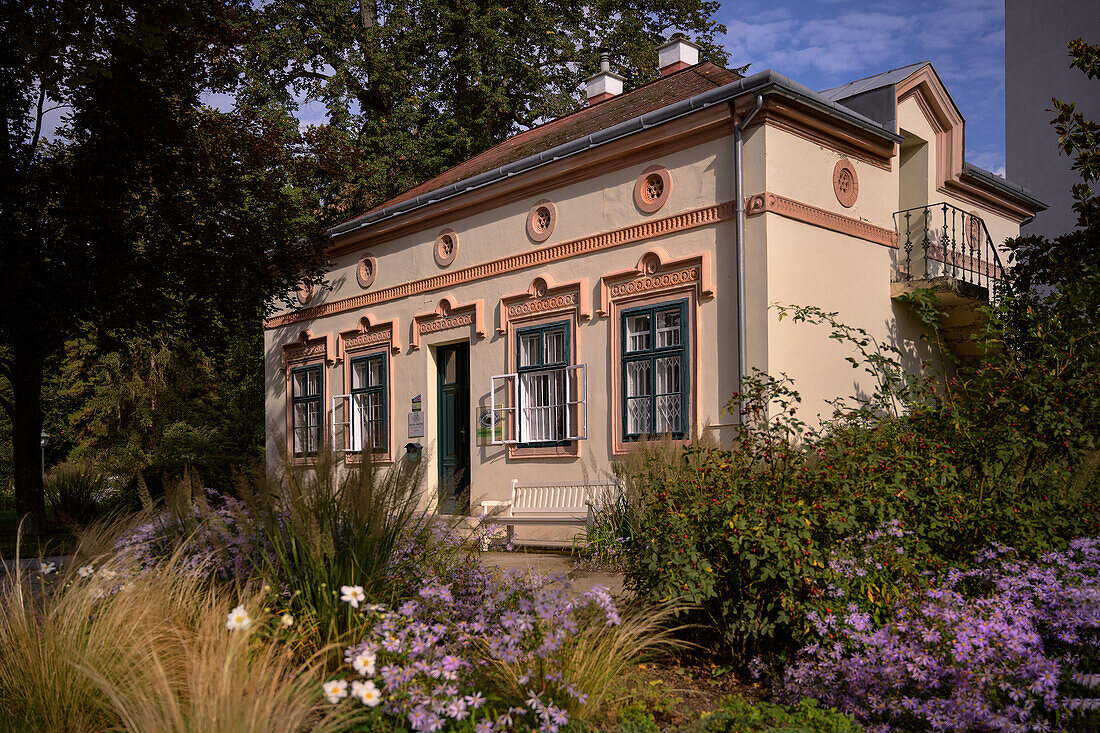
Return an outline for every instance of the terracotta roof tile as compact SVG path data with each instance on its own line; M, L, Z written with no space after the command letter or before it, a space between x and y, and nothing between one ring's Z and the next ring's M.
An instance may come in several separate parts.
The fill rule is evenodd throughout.
M726 85L742 78L739 74L709 62L705 62L669 75L590 107L586 107L515 135L487 150L365 212L370 213L527 157L688 98L713 88Z

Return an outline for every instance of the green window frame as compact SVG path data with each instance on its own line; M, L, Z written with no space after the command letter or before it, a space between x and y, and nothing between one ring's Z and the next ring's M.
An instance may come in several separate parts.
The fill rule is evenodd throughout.
M621 401L623 437L628 441L635 441L648 436L664 435L677 439L684 437L688 423L690 379L692 368L688 346L690 335L688 316L688 301L684 299L648 306L623 310L621 317Z
M324 390L324 374L320 364L294 368L291 372L291 416L292 448L293 458L314 457L318 455L323 444L323 428L324 424L322 402L322 397Z
M518 444L525 447L562 446L569 444L569 391L567 368L571 363L571 325L568 320L518 330L516 334L516 371L518 387Z
M367 445L374 453L385 453L388 449L389 428L388 417L388 384L387 361L384 354L378 353L352 359L350 365L350 393L349 452L362 452Z

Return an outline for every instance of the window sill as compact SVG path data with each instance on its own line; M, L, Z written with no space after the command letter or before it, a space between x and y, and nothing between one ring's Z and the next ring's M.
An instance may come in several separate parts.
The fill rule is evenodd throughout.
M344 454L344 462L348 465L360 465L363 461L361 452L356 452L346 451ZM374 453L372 459L375 464L387 464L395 462L392 455L388 452Z
M509 458L521 459L536 458L574 458L579 456L579 441L571 441L565 444L557 445L525 446L510 446L508 452Z

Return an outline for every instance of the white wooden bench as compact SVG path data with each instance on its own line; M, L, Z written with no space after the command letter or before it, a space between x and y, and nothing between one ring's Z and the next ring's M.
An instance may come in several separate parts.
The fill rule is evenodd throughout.
M542 484L521 484L517 478L512 480L510 499L503 501L482 501L480 505L482 517L506 527L510 543L517 525L561 524L583 526L592 522L593 510L612 498L621 489L616 482L562 482Z

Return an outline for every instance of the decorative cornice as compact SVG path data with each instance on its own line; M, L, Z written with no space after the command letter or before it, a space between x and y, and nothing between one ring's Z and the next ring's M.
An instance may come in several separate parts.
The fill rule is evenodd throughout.
M477 300L469 304L455 305L455 299L451 296L444 296L434 311L414 316L412 327L411 350L419 350L421 337L427 334L463 327L473 327L476 338L481 339L486 337L486 329L484 325L484 300Z
M635 268L602 276L600 282L600 301L596 311L602 318L609 315L611 301L646 294L666 289L694 285L698 287L700 299L704 300L715 297L711 274L711 257L709 252L677 260L671 260L663 250L656 248L641 256Z
M599 234L527 251L474 266L411 281L375 291L271 317L265 320L265 328L270 329L293 323L312 320L422 293L450 288L459 285L574 257L592 252L626 245L681 231L688 230L732 219L736 216L733 202L724 202Z
M368 313L360 319L357 328L339 333L337 361L342 360L347 352L373 347L382 344L388 345L389 349L394 353L399 353L401 348L399 333L399 319L379 323Z
M898 245L897 233L891 230L768 192L752 195L746 199L746 215L751 216L769 212L812 225L881 245L897 249Z
M558 311L577 310L579 320L589 320L591 316L589 282L587 278L557 286L547 273L535 278L526 291L502 297L498 312L496 329L498 334L506 334L508 322Z

